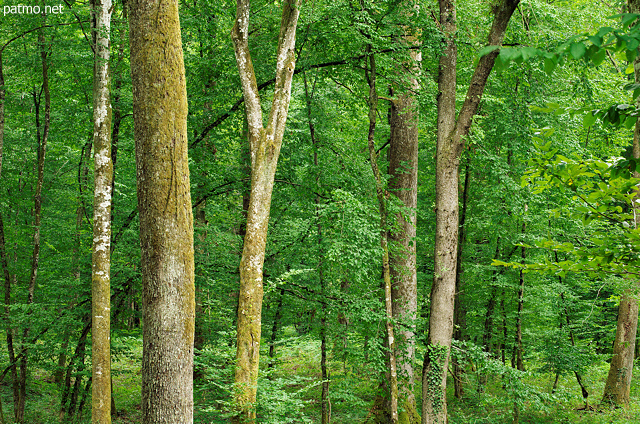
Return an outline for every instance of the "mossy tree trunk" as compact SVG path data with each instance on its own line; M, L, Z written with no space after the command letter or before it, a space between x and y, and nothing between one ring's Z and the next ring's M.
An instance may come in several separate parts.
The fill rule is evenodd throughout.
M94 153L94 196L92 265L92 424L111 424L111 378L110 355L110 277L112 176L113 170L111 152L111 118L109 61L111 12L112 4L111 0L93 0L94 28L94 66L93 111L94 133L93 137Z
M237 326L237 346L235 376L234 400L237 411L234 422L253 422L255 418L261 325L261 315L263 295L263 268L272 193L276 169L284 132L291 92L291 84L295 66L295 37L301 0L284 0L277 54L276 74L273 100L266 127L264 126L259 94L249 48L249 30L250 0L238 0L236 19L232 32L236 58L243 92L248 128L251 163L251 185L243 250L240 266L240 285Z
M446 396L446 381L453 326L459 218L459 201L458 196L460 156L463 150L467 136L498 51L494 51L480 58L470 82L465 100L456 119L456 71L457 67L456 22L456 0L440 0L440 26L443 32L443 52L439 61L436 172L436 222L434 278L431 294L429 333L426 353L423 366L422 424L445 423L447 419ZM493 6L494 19L487 44L500 46L510 18L520 0L503 0Z
M130 41L135 145L136 149L137 187L141 247L143 320L142 407L143 424L193 423L193 354L195 310L193 228L187 148L187 104L185 72L177 0L132 0L129 4Z
M410 60L401 68L405 70L401 80L406 81L405 87L392 89L398 95L391 104L389 121L390 128L389 169L390 176L389 191L400 200L406 209L403 214L398 214L399 232L390 232L390 240L400 247L391 250L389 256L392 286L392 294L393 317L399 324L396 333L398 339L396 343L397 349L399 395L404 409L410 411L409 416L414 417L416 406L414 391L415 327L417 308L416 227L418 156L418 103L416 97L419 90L418 76L421 60L421 51L413 49L409 52ZM408 46L415 47L419 45L416 36L405 30L404 43ZM418 12L412 2L404 2L405 12L409 18Z

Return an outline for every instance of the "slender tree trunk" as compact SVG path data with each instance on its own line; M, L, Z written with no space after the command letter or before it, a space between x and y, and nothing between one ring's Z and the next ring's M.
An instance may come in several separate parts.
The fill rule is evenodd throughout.
M524 304L524 274L521 269L519 277L518 304L516 319L515 346L514 345L515 361L515 368L520 371L524 371L522 338L522 316ZM526 252L525 247L521 247L521 260L524 264L526 257ZM522 231L523 236L526 230L526 223L523 216ZM525 204L525 213L527 209Z
M464 294L464 282L462 278L462 256L463 250L466 240L466 229L465 225L466 221L468 203L470 182L470 158L465 167L465 175L462 198L463 200L460 218L456 274L456 286L454 304L454 328L453 339L460 341L464 341L467 337L463 330L466 328L466 308ZM465 371L463 366L454 358L453 363L454 394L457 399L461 399L464 393L463 376Z
M376 190L380 216L380 242L383 253L382 263L384 284L384 294L386 317L385 323L386 333L386 344L389 350L387 354L388 365L389 409L390 415L388 421L392 424L398 424L398 382L395 351L396 347L394 334L390 268L389 263L389 257L387 220L388 214L386 205L388 196L384 189L381 174L377 162L377 156L374 141L378 99L376 89L376 77L375 56L371 53L372 47L368 44L367 51L370 66L366 72L369 85L369 125L368 140L369 158L376 184Z
M323 228L320 219L320 213L321 199L319 195L315 195L315 212L317 223L316 227L318 239L317 243L318 247L318 262L317 266L322 300L321 307L320 329L321 353L321 376L322 380L321 403L321 424L330 424L329 378L327 360L327 320L326 283L323 264L324 260L323 235ZM315 181L316 190L321 190L321 182L320 184L321 171L318 158L319 144L315 134L315 125L313 124L311 102L313 93L310 93L306 73L303 73L308 122L311 141L313 149L313 157L316 174Z
M564 293L559 294L563 304L563 310L565 317L566 324L569 332L569 337L572 347L576 346L574 333L571 327L569 312L568 307L567 309ZM583 382L580 374L576 371L574 371L574 374L581 390L582 395L585 402L585 408L589 407L588 406L588 396L589 394ZM562 286L562 277L558 275L559 282ZM555 251L555 261L558 262L558 255ZM556 384L554 384L554 390L557 383L557 376L556 378Z
M459 159L464 147L464 139L467 135L498 52L497 50L480 58L470 82L465 101L456 120L456 68L457 64L456 29L456 13L455 0L440 0L440 25L444 35L444 49L439 62L437 143L436 164L436 227L434 277L431 294L429 333L423 368L422 424L445 423L447 419L446 396L446 380L453 327L455 283L459 217L458 209ZM509 20L520 0L503 0L493 7L494 19L489 35L489 45L500 46Z
M4 132L5 124L4 108L5 98L5 83L4 79L3 66L2 51L0 51L0 178L2 174L3 148Z
M279 329L283 306L284 300L284 289L281 288L279 291L279 295L274 318L273 324L271 329L271 333L269 345L269 359L268 368L272 368L275 364L275 346L277 339L277 334Z
M143 424L188 424L193 422L193 355L195 311L193 222L187 149L187 94L177 0L132 0L129 4L129 13L134 124L134 133L136 148L137 188L141 246L143 321L142 400Z
M111 424L110 315L110 279L112 175L113 171L111 151L111 118L109 61L111 13L112 0L93 0L95 22L94 35L94 107L93 119L94 123L94 197L93 220L92 275L92 424Z
M90 315L85 318L88 321L85 325L81 333L75 348L74 354L70 359L66 372L65 379L62 390L60 413L60 418L70 422L73 418L75 413L75 402L73 399L73 393L71 389L71 381L72 375L75 371L75 379L74 388L80 384L78 380L81 379L81 373L84 367L84 363L86 340L91 327Z
M43 30L38 32L38 43L40 47L40 51L42 70L42 89L45 99L44 121L41 133L39 118L39 106L40 102L36 100L38 95L34 91L33 95L35 103L36 121L38 145L37 164L37 176L33 208L34 223L33 250L29 283L28 283L26 304L30 306L33 302L39 266L40 252L40 235L42 204L42 190L44 179L44 173L45 157L50 125L50 114L51 110L48 77L48 70L47 55ZM19 362L19 397L16 409L13 413L18 424L24 422L24 414L26 398L26 386L28 359L28 351L27 342L30 331L28 323L22 333L22 356Z
M232 31L236 59L243 91L248 128L251 159L251 187L249 205L247 212L247 228L240 265L240 289L238 306L237 335L234 400L237 410L234 422L254 422L261 330L261 316L263 293L263 268L271 199L276 169L284 132L290 98L292 78L295 66L295 36L301 0L285 0L283 4L280 32L278 44L276 74L273 100L266 127L264 126L261 105L248 42L250 6L249 0L237 0L236 21Z

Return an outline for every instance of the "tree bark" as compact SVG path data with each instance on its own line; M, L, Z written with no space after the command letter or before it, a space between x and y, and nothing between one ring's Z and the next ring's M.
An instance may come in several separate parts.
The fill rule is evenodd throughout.
M455 0L440 0L440 25L444 35L443 43L444 47L439 63L436 171L436 223L434 277L431 293L429 332L426 353L423 367L422 424L445 423L447 419L446 396L446 380L453 329L454 302L459 218L458 184L459 174L459 161L472 120L476 112L489 75L493 67L498 50L481 57L470 81L465 101L456 120L456 86L457 49L455 36L457 28ZM489 45L500 46L509 20L520 0L503 0L493 8L494 20L489 35Z
M92 424L111 424L111 376L110 353L110 277L112 180L113 172L111 145L111 118L109 61L111 13L112 0L93 0L95 22L94 33L94 68L93 109L94 133L93 137L94 153L94 197L93 220L92 273Z
M638 301L632 297L633 295L629 293L625 293L619 305L616 334L614 342L613 354L607 379L605 385L602 402L615 405L629 405L629 399L634 357L635 349L635 343L638 319Z
M187 104L185 72L177 0L132 0L129 5L130 42L133 95L134 133L136 149L137 187L141 247L143 320L142 411L144 424L193 423L193 358L195 307L193 226L187 147Z
M420 87L418 75L422 58L420 50L409 50L410 60L403 67L402 80L406 81L406 88L395 87L391 90L398 96L391 104L389 120L390 128L389 171L390 176L389 191L401 201L405 208L402 214L398 214L399 232L390 232L389 239L400 248L391 249L389 256L392 285L393 318L399 324L396 333L398 339L396 343L399 378L399 395L409 423L418 423L414 390L415 381L413 364L415 359L415 323L417 312L416 228L418 157L418 123L419 111L416 96ZM402 42L407 45L415 47L419 45L417 37L406 30ZM405 2L403 6L408 19L419 12L417 8L412 2Z
M263 295L263 267L273 184L285 127L290 98L292 78L295 66L295 36L301 0L284 0L277 53L276 78L273 100L266 127L264 126L259 94L248 43L250 6L250 0L237 0L236 21L232 31L236 59L243 91L248 128L251 162L251 185L245 238L240 266L240 289L238 307L236 364L234 380L234 400L237 413L233 422L254 422L261 330L261 315Z
M638 320L639 305L634 291L626 290L620 302L618 311L617 326L609 372L605 385L602 402L618 405L628 405L635 353L635 348ZM640 121L636 121L633 139L633 158L640 159ZM628 5L631 13L640 13L640 0L629 0ZM640 82L640 58L636 58L634 62L635 83ZM633 209L637 212L638 207L635 200L640 194L636 191L632 205ZM634 213L636 220L632 223L637 229L640 222L639 213ZM640 178L640 172L634 171L633 178Z

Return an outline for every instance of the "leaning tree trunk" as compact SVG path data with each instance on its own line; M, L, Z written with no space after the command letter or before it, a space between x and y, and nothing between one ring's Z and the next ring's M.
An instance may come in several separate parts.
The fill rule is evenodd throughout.
M132 0L129 4L132 85L133 90L134 133L136 148L137 188L141 246L143 319L142 410L144 424L187 424L193 422L193 355L195 308L193 227L187 147L187 95L177 0Z
M284 132L291 92L291 84L295 66L295 36L301 0L284 0L278 44L276 74L273 100L266 127L264 126L259 94L248 43L250 6L250 0L238 0L236 19L232 34L243 93L248 127L251 162L251 185L245 238L240 266L240 287L237 326L237 351L236 356L234 400L237 413L233 422L254 422L261 331L261 314L263 295L263 267L272 192L276 169Z
M93 223L92 269L92 424L111 424L111 377L110 354L110 285L111 221L112 176L113 170L111 152L111 118L109 61L111 10L112 4L111 0L94 0L95 34L94 51L95 55L94 68L94 112L93 116L94 126L93 144L94 148L94 200Z
M456 13L455 0L440 0L440 26L444 33L443 50L439 63L436 171L436 227L434 261L434 278L431 293L429 332L422 376L422 423L445 423L447 419L446 396L446 381L453 328L454 304L459 218L458 184L460 156L464 148L464 140L467 135L498 52L494 51L480 58L470 82L465 101L456 120L455 106L457 57L456 34ZM520 0L503 0L493 7L494 21L488 37L489 45L500 46L509 20Z

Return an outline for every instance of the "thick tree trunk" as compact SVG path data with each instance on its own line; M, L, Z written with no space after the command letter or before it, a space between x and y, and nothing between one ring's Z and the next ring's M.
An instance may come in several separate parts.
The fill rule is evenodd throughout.
M637 331L639 305L635 293L631 290L627 290L623 295L619 306L616 333L614 341L613 356L611 360L610 367L604 390L602 402L618 405L628 405L635 354L635 347ZM640 159L640 121L636 121L633 139L633 155L635 159ZM640 0L629 0L628 5L631 13L640 13ZM640 82L640 57L634 61L635 79L636 83ZM640 222L640 216L636 213L636 218L633 224L637 229ZM640 179L640 173L635 171L633 176ZM637 210L637 205L634 200L632 207ZM640 195L637 191L636 198Z
M193 422L193 355L195 308L193 227L187 147L187 104L185 72L177 1L131 0L129 11L133 105L136 152L138 205L140 224L143 314L142 409L144 424L187 424Z
M238 0L236 19L232 32L237 64L242 85L248 128L251 159L251 188L242 258L240 264L240 289L238 306L237 337L234 400L237 412L233 422L254 422L261 331L261 315L263 295L263 267L272 192L276 169L284 132L290 98L292 78L295 66L295 36L301 0L284 0L277 55L276 77L273 100L266 128L263 124L263 118L259 95L248 43L250 6L249 0Z
M389 120L390 128L389 171L390 176L389 191L401 201L405 208L404 214L398 214L399 232L390 232L390 240L401 248L391 249L389 256L392 285L393 316L398 325L397 329L396 356L398 363L399 381L398 379L400 401L409 423L418 423L414 391L415 323L417 311L416 229L418 157L418 118L419 114L416 96L419 90L418 76L421 60L420 50L410 50L411 60L401 69L408 69L401 78L407 82L407 87L391 89L398 96L391 104ZM413 3L407 1L403 6L408 18L418 13ZM406 33L403 42L409 46L418 46L418 41L413 34Z
M423 368L422 424L445 423L447 419L446 396L446 380L453 329L454 303L459 218L458 185L460 156L464 147L464 139L467 135L498 52L494 51L480 58L470 82L465 101L456 120L456 68L457 64L456 29L456 9L454 0L440 0L440 25L444 35L443 43L444 47L439 66L439 80L436 168L436 223L434 277L431 294L429 333ZM520 0L503 0L493 8L494 20L489 36L489 45L500 46L509 20Z
M111 118L109 60L111 14L112 0L93 0L95 22L94 35L95 43L93 108L94 133L93 137L94 153L94 198L93 221L92 273L92 424L111 424L110 314L110 276L112 176L113 172L111 150Z
M626 293L621 300L618 311L618 317L616 333L610 367L604 390L602 403L618 405L628 405L629 401L631 381L633 368L636 335L638 320L638 302L631 293Z

